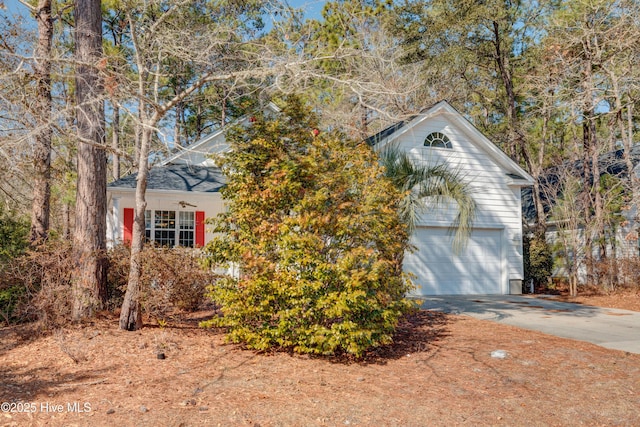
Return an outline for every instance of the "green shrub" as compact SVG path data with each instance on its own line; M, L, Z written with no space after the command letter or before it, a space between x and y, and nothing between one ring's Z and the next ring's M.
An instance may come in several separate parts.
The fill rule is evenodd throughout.
M0 287L0 315L5 322L9 325L15 318L15 314L16 308L20 302L24 298L25 288L17 285L13 285L6 287Z
M18 217L10 212L5 212L0 203L0 270L3 264L16 257L24 253L28 246L28 241L29 223L21 217Z
M293 98L280 116L270 119L258 115L248 129L237 129L229 133L227 139L233 150L220 161L228 177L228 185L222 190L229 210L213 221L215 231L221 233L206 248L210 265L239 266L239 275L225 277L210 288L210 297L221 306L221 315L202 325L227 327L229 340L260 350L276 347L302 353L330 354L345 352L360 356L368 349L390 343L399 319L412 305L404 297L410 285L402 273L402 258L408 242L408 234L397 213L401 195L385 177L377 156L368 146L350 141L338 134L316 134L316 120Z
M528 286L529 280L533 279L536 285L546 285L550 282L553 266L553 256L551 247L547 242L544 235L540 236L534 235L533 237L525 236L523 240L524 254L525 287Z

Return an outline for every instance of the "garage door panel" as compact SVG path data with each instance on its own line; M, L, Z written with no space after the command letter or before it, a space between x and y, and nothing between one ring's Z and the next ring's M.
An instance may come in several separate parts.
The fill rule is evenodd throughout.
M412 237L412 243L418 249L414 252L405 256L405 270L415 275L414 281L418 287L414 294L421 295L470 294L501 294L501 230L474 230L464 251L458 255L454 253L451 246L451 238L446 228L417 228Z

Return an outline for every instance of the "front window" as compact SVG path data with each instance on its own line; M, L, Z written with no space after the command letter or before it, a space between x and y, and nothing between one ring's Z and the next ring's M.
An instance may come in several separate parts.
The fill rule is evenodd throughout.
M179 212L179 246L188 247L194 247L194 239L195 221L194 212Z
M449 139L446 135L440 132L433 132L426 137L424 142L424 146L434 148L442 148L451 149L452 147L451 141Z
M145 234L147 242L153 242L161 246L167 246L172 247L177 246L194 247L195 217L194 212L180 212L165 210L147 210L145 213Z

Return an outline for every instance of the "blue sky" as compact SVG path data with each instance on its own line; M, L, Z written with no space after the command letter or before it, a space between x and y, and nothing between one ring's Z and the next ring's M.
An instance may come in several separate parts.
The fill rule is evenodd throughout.
M14 15L15 13L28 15L28 9L17 0L0 0L0 5L4 4L4 8L0 8L1 12L0 13L8 15Z
M289 0L288 2L292 7L302 9L305 11L305 17L308 18L316 19L320 18L321 11L327 0ZM4 4L5 8L1 13L5 13L8 15L12 15L15 13L27 14L27 9L24 5L20 4L18 0L0 0L0 5ZM2 10L1 6L0 10Z
M24 18L22 23L28 28L35 28L35 20L31 19L28 8L22 4L17 0L0 0L0 16L4 15L10 17L20 15ZM323 7L327 0L281 0L283 1L287 1L290 6L294 8L303 10L305 19L313 19L320 20ZM272 26L272 22L265 16L266 31L270 30Z
M289 5L297 9L299 8L305 10L305 18L315 19L319 19L324 5L326 2L326 0L288 0Z

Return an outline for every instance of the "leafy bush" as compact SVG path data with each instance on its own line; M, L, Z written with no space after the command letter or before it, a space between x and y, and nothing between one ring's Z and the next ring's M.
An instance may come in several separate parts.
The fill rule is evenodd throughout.
M552 274L553 264L553 258L551 246L547 242L544 235L534 235L533 237L525 236L523 240L524 254L525 287L528 289L528 285L529 280L533 279L536 285L547 285Z
M0 315L5 322L9 325L14 320L15 316L16 308L20 302L24 297L24 287L14 285L4 286L0 285Z
M29 230L29 223L22 218L16 216L10 212L6 212L0 203L0 270L3 264L16 257L24 253L28 246L27 238Z
M402 258L408 243L408 234L397 213L401 195L385 177L376 154L365 144L354 143L337 134L316 134L316 120L294 98L282 114L270 119L257 115L250 127L229 132L227 139L233 149L220 161L228 177L228 185L222 190L229 210L214 221L215 231L221 233L206 248L210 265L238 266L240 274L227 276L209 289L211 298L220 305L222 315L202 325L228 327L228 339L261 350L277 347L301 353L331 354L344 351L360 357L367 349L389 343L399 319L412 305L404 297L410 286L402 272Z

